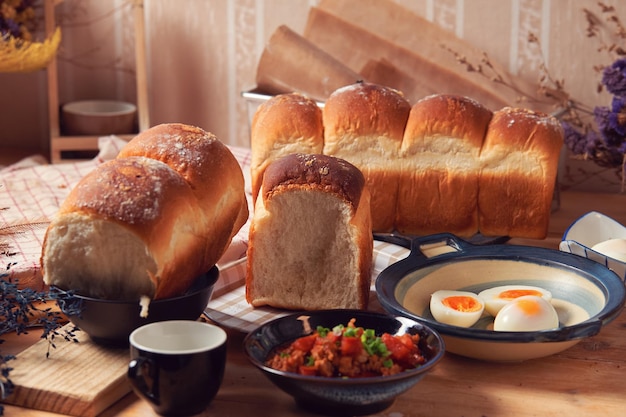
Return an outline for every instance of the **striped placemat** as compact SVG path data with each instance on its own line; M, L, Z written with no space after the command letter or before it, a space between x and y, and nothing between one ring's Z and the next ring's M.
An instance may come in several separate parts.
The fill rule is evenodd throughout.
M213 321L225 327L238 330L247 333L254 330L259 326L271 320L288 314L292 311L264 306L255 308L248 304L245 298L245 258L239 262L221 270L220 281L224 280L219 291L215 291L205 310L205 315ZM406 248L385 242L374 241L372 279L372 283L368 311L383 311L377 298L374 286L375 280L379 273L388 266L406 257L410 251Z

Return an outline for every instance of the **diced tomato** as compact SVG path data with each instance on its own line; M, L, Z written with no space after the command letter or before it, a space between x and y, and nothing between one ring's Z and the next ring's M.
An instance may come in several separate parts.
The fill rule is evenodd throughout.
M318 375L317 374L317 370L315 366L312 366L302 365L298 368L298 372L303 375L312 376Z
M400 339L385 332L381 337L382 342L386 345L391 355L392 359L399 361L403 361L407 359L410 354L412 350L411 348L406 346L404 342ZM414 346L412 342L411 340L411 346Z
M331 343L335 343L338 339L340 336L331 331L332 332L328 332L324 339L328 342Z
M341 354L348 356L356 356L360 354L362 349L362 343L359 337L349 337L343 336L341 340Z
M306 352L310 351L316 341L317 335L316 333L306 336L297 339L292 343L292 347L297 350L301 351Z
M398 340L410 350L412 351L417 349L417 348L413 340L409 334L404 334L396 337Z

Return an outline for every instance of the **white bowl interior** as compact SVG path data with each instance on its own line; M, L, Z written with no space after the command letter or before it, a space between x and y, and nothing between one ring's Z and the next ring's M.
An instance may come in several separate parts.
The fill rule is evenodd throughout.
M569 227L562 240L572 240L577 242L590 248L596 244L609 239L618 238L626 238L626 228L618 222L607 216L597 212L590 212L580 218Z
M613 271L624 280L626 277L626 263L591 249L595 245L601 242L611 239L626 239L626 227L613 219L603 214L593 211L582 216L571 225L565 233L562 240L558 246L561 251L570 253L587 258L606 266Z

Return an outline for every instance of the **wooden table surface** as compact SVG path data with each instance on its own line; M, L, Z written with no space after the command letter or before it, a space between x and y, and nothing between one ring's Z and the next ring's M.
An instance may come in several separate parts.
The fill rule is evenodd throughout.
M377 415L391 417L418 416L456 416L460 417L535 416L626 416L626 313L602 329L599 335L582 341L570 349L550 357L512 364L489 363L447 354L436 368L409 391L398 397L392 406ZM314 415L297 408L291 397L274 387L258 370L248 363L242 348L243 335L229 330L228 359L224 381L216 398L202 415L207 416L301 416ZM626 195L565 192L561 194L560 208L552 214L549 237L542 241L515 239L510 243L545 247L556 249L564 231L576 218L595 209L626 225ZM150 407L131 392L104 412L100 416L155 416ZM4 353L18 352L36 341L37 335L13 337L9 336L2 347ZM58 415L6 405L4 414L8 416L41 417Z

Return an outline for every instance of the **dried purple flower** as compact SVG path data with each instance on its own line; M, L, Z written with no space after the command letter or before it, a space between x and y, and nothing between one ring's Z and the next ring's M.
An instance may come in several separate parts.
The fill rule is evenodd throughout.
M603 72L602 79L602 83L610 93L619 96L626 96L626 58L617 59L612 65L606 67Z
M586 135L575 128L569 122L561 122L563 128L564 134L564 142L568 148L575 154L579 155L587 153L587 145L588 139Z

